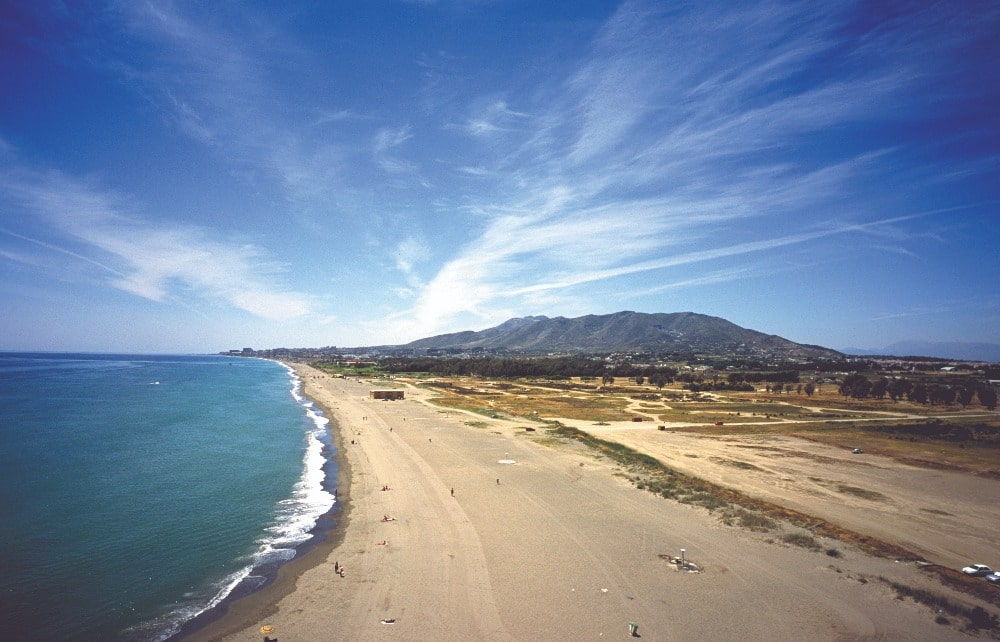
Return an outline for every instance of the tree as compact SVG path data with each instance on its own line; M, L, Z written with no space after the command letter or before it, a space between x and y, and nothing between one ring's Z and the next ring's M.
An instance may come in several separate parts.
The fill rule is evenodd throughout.
M605 385L612 385L614 382L614 378L611 374L607 373L605 373L602 378L602 383Z
M803 389L807 396L811 397L815 391L815 385L811 382L807 382Z
M870 394L873 398L882 399L884 398L887 392L889 382L886 378L881 378L872 383Z
M655 372L649 376L649 383L655 386L659 389L662 389L667 382L668 378L666 374L659 372Z
M927 387L923 384L914 384L908 394L908 398L910 401L922 404L928 402L928 394Z
M929 386L928 387L928 396L931 404L933 405L942 404L949 405L955 401L955 392L953 388L940 384L934 384Z
M635 377L635 381L637 385L642 386L645 380L643 375L638 375Z
M892 400L896 401L904 396L909 394L913 387L913 383L904 378L894 379L889 383L888 392Z
M963 386L958 389L958 399L963 408L967 407L971 402L973 397L974 391L968 386Z
M840 393L844 396L849 396L858 399L862 399L868 396L871 390L872 385L865 375L858 373L852 373L844 378L839 388Z
M990 410L996 409L997 405L997 394L989 385L985 384L977 390L977 396L981 405Z

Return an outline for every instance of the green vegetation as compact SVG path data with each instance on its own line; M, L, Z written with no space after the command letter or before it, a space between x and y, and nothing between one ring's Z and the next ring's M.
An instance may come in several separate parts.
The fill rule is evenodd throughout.
M741 507L738 506L727 509L722 516L722 521L727 525L735 525L750 530L760 532L767 532L777 528L778 524L776 521L760 513L749 511Z
M545 378L593 377L600 378L605 383L613 383L614 378L608 371L608 365L604 359L582 356L517 358L499 357L471 357L467 358L445 357L430 357L414 358L392 357L380 359L379 366L383 371L395 373L408 372L424 372L437 376L472 376L490 378L540 377ZM676 374L676 369L668 367L618 365L615 371L616 376L634 379L639 376L648 378L661 374L671 381Z
M958 378L922 381L912 381L904 377L889 379L883 376L873 380L866 374L859 372L853 372L842 379L837 390L844 396L859 399L871 398L883 399L887 396L894 401L905 398L913 403L950 406L957 401L964 407L970 405L975 395L980 405L990 410L997 408L997 395L994 389L985 381L966 376Z
M811 550L820 550L821 546L812 535L801 533L787 533L781 536L780 540L787 544Z
M954 603L947 598L924 589L914 588L879 576L879 580L891 587L899 599L910 598L915 602L950 615L963 618L968 629L973 630L1000 631L1000 622L997 615L990 613L980 606L970 608Z
M380 376L381 371L375 363L370 363L354 365L331 362L316 362L309 364L314 367L327 373L335 376L340 375L348 377L364 377L368 378Z
M996 448L1000 448L1000 425L989 425L978 422L964 422L960 424L942 420L937 420L931 422L918 424L910 423L888 425L882 424L874 424L862 427L863 431L881 434L896 438L905 438L910 439L917 438L942 441L955 443L974 442L978 445Z
M720 457L714 456L710 458L710 460L721 465L724 465L744 470L762 471L762 469L755 465L750 463L737 460L728 459Z

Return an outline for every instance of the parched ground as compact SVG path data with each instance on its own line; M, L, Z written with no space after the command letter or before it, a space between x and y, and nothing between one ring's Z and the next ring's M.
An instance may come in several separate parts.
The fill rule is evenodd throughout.
M650 456L678 473L826 522L832 528L847 531L845 539L868 538L904 549L915 557L956 570L977 560L1000 565L1000 539L996 527L1000 522L1000 451L995 436L1000 433L1000 414L977 407L932 407L887 400L854 400L842 398L831 385L814 395L755 393L689 393L677 387L659 390L650 386L600 386L578 382L552 384L535 382L507 383L471 382L437 390L443 394L435 403L482 413L511 413L559 423ZM940 434L956 433L952 426L974 426L994 436L979 442L922 438L917 428L930 426ZM633 474L633 482L649 481L641 474ZM853 454L855 446L866 452Z
M976 597L952 589L912 559L869 555L850 543L777 520L749 519L700 490L686 504L638 488L662 464L698 480L773 502L902 546L939 565L995 561L998 481L965 468L941 470L914 466L877 453L854 455L835 440L858 435L847 422L866 421L871 409L816 410L716 397L694 402L675 390L667 400L659 391L602 391L464 380L437 387L406 380L378 381L336 378L298 365L307 392L336 422L340 457L350 467L349 486L339 494L346 511L340 541L299 574L234 606L230 615L191 639L259 640L262 624L273 626L281 642L324 639L379 640L566 640L628 638L628 622L637 622L639 636L653 640L985 640L997 632L969 630L969 613L1000 613L994 593ZM843 420L825 443L792 435L820 413L820 421ZM405 389L405 402L374 401L368 391L385 386ZM735 430L725 418L727 411L744 419ZM345 578L334 573L334 562L347 566ZM692 567L675 562L681 554Z

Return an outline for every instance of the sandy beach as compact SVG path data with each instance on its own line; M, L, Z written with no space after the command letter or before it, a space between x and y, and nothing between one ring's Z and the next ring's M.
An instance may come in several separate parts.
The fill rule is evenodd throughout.
M368 382L331 377L307 366L295 365L306 392L336 424L335 437L340 459L340 518L332 537L302 558L285 565L272 585L232 604L227 614L186 640L262 640L261 625L274 626L270 638L285 642L321 640L565 640L630 638L629 622L637 624L637 635L648 640L948 640L971 639L951 626L936 624L932 610L898 598L879 577L940 592L942 587L914 564L869 557L836 542L822 542L839 550L839 557L771 541L766 536L724 525L709 511L673 502L633 487L613 464L581 446L524 430L528 424L444 411L426 403L429 393L405 385L405 401L373 401ZM685 572L668 560L682 552L701 572ZM654 444L663 454L681 447L668 442Z

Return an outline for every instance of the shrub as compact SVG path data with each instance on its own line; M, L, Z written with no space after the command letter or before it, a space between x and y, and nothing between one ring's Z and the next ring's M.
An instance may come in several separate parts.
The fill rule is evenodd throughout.
M809 549L814 550L818 550L820 547L815 538L811 535L803 533L790 533L782 536L781 540L787 544Z
M766 532L775 528L777 524L774 520L764 515L746 510L741 507L736 507L726 511L722 518L723 523L730 525L736 525L749 530L760 532Z

